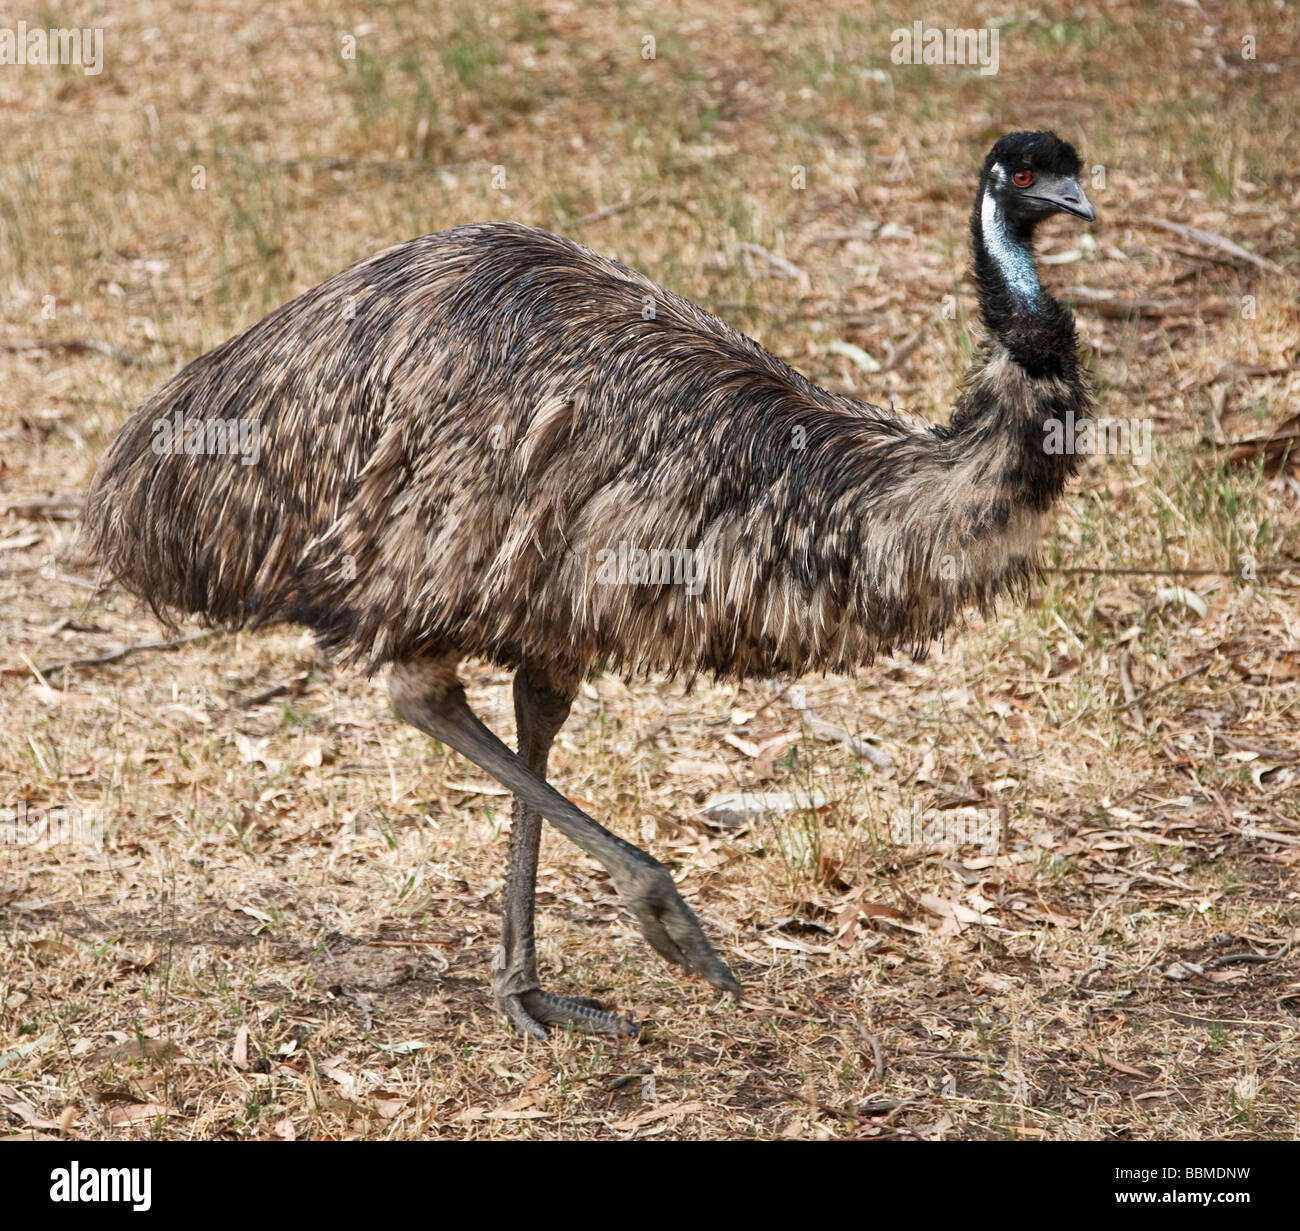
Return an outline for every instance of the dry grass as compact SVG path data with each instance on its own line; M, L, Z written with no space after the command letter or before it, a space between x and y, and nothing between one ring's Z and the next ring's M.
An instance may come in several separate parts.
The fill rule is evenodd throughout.
M1300 981L1287 947L1300 927L1300 613L1295 470L1229 460L1231 442L1271 431L1300 401L1297 237L1299 40L1281 6L1246 4L1057 6L1001 29L1000 74L889 64L889 30L914 16L818 2L711 4L708 17L666 17L656 5L314 5L303 0L259 12L220 0L183 19L154 4L124 4L84 21L106 27L105 71L0 70L7 139L0 179L0 508L82 491L113 432L144 395L180 366L296 292L381 245L471 219L509 216L574 235L710 306L818 379L943 418L972 347L973 301L963 282L965 221L976 162L1001 130L1049 125L1076 140L1105 175L1092 237L1058 226L1045 239L1050 283L1149 300L1144 317L1079 308L1106 414L1151 418L1154 458L1090 458L1049 545L1054 571L1030 608L974 625L922 665L890 660L855 680L804 681L821 716L880 741L895 767L881 772L811 735L775 687L697 688L597 679L584 693L552 759L559 786L670 864L747 987L739 1007L679 978L650 954L594 865L548 835L541 884L543 974L553 989L593 992L652 1023L635 1045L560 1036L547 1048L509 1035L495 1018L485 979L495 939L509 803L472 767L393 720L380 683L329 671L298 631L225 636L42 677L41 666L158 638L153 620L78 569L65 508L0 516L0 807L79 807L103 819L104 842L0 847L0 1111L11 1133L97 1137L530 1136L1294 1137L1300 1127ZM896 844L890 818L963 806L1000 819L998 851ZM700 808L712 791L757 786L823 792L822 808L721 829ZM505 677L479 672L471 698L503 736L512 731ZM1235 240L1275 265L1269 270L1149 223L1156 216ZM867 377L827 344L838 339L892 363ZM790 278L744 243L784 256L801 272ZM1222 569L1175 578L1122 569Z

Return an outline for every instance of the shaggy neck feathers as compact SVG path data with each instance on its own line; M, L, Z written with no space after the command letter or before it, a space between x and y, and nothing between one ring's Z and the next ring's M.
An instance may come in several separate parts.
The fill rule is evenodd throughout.
M960 398L950 426L958 458L985 457L990 475L999 475L1006 487L990 484L989 501L1009 497L1013 503L1042 512L1051 505L1076 469L1076 459L1068 453L1049 453L1045 446L1045 424L1071 415L1084 419L1091 408L1091 390L1079 361L1074 319L1070 311L1042 289L1033 258L1031 226L1009 226L995 192L1001 168L995 165L984 172L971 217L974 275L982 317L991 336L983 359Z

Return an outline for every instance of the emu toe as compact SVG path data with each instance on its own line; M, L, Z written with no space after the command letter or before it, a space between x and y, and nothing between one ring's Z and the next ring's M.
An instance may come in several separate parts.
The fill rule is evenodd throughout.
M544 1041L548 1039L548 1025L563 1028L570 1026L583 1032L620 1037L635 1037L639 1031L638 1023L603 1010L598 1001L583 997L561 997L537 989L514 994L498 994L496 1000L498 1007L517 1029Z

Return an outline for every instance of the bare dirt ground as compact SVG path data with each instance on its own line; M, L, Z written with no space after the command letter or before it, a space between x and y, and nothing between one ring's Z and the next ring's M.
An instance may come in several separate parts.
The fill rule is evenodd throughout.
M999 25L999 70L891 63L891 30L920 16L861 4L712 2L693 17L647 5L213 3L89 6L75 20L105 29L103 73L31 66L0 69L6 148L0 175L0 790L11 841L0 847L0 1135L96 1137L525 1137L1294 1138L1300 1128L1300 735L1300 469L1300 312L1296 286L1300 46L1294 15L1271 3L1043 5ZM770 685L734 688L597 678L586 687L551 762L560 789L668 863L747 989L739 1005L679 977L649 952L600 869L548 834L539 891L544 979L647 1020L634 1044L560 1035L547 1046L509 1034L488 991L510 802L472 766L394 720L381 681L330 669L300 630L220 633L72 667L168 635L120 591L100 587L75 550L78 504L100 454L134 406L183 364L337 269L393 241L477 218L511 217L577 237L709 307L821 382L944 420L980 330L965 275L967 215L980 159L999 133L1051 126L1084 150L1097 226L1051 225L1042 239L1045 281L1073 301L1105 414L1150 425L1151 453L1089 456L1049 536L1045 580L1028 607L972 624L922 663L893 658L856 678L800 681L817 716L889 757L881 769ZM471 700L505 738L513 737L507 678L470 670ZM801 808L724 818L709 803L734 791L793 793ZM97 825L52 843L40 826L71 818ZM975 5L950 19L978 27L1006 7Z

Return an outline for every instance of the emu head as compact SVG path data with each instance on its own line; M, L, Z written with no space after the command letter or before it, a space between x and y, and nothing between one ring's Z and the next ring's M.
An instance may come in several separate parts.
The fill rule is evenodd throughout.
M1009 236L1028 242L1038 223L1053 213L1064 212L1089 221L1095 220L1096 214L1078 182L1083 163L1074 148L1051 132L1020 132L1006 135L995 144L985 162L980 183L981 205L987 219L991 213L1000 220Z

